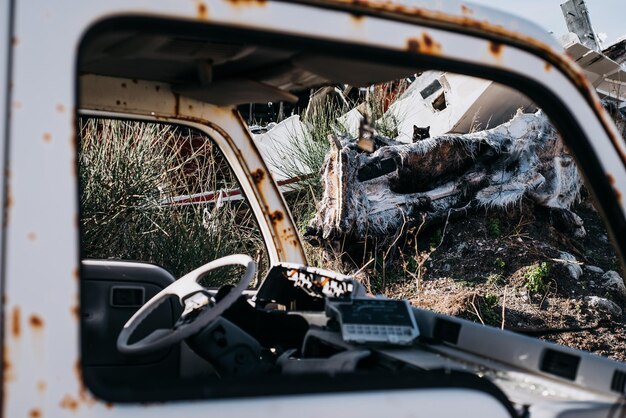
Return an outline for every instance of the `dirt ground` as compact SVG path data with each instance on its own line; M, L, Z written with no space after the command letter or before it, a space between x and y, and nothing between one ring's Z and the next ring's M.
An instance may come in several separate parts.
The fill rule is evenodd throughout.
M427 247L404 264L406 274L402 278L390 279L381 290L388 296L409 299L413 305L487 324L533 335L561 344L581 349L626 362L626 315L622 312L611 312L605 307L594 307L590 298L594 296L612 301L621 309L625 306L624 294L616 288L607 286L604 274L611 270L624 277L600 217L587 198L583 198L572 210L583 219L587 235L582 238L574 238L572 234L559 231L553 224L549 210L535 208L530 202L522 202L519 206L503 211L485 211L428 231L420 231L421 240L428 239ZM569 273L568 266L579 266L583 273L577 278ZM570 253L577 260L568 262L562 252Z

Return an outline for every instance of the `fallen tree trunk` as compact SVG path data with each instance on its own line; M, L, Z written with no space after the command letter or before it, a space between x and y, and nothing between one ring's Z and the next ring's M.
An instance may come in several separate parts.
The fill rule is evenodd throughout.
M361 152L354 138L330 136L331 148L322 167L324 191L315 218L310 222L307 234L310 238L339 239L348 236L358 239L382 237L392 235L407 223L429 222L465 212L470 208L487 207L507 208L528 197L538 204L562 212L562 217L577 236L585 235L582 220L569 210L579 195L581 180L573 160L565 149L559 136L545 115L540 111L533 114L517 113L513 119L493 129L462 135L451 134L419 140L411 145L377 138L379 147L374 153Z

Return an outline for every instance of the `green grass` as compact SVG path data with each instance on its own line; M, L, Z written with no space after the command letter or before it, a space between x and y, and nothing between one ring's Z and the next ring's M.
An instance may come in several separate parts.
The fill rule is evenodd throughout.
M531 294L537 294L544 293L548 289L549 285L548 281L547 281L550 270L550 265L546 262L541 262L543 263L533 265L525 272L523 276L525 280L525 286Z
M178 276L212 260L232 253L246 253L264 263L264 248L260 233L245 202L224 202L221 206L210 204L168 206L163 204L168 198L206 191L217 191L238 187L222 156L210 141L190 130L163 124L101 119L82 119L80 123L81 137L79 160L80 167L81 243L81 257L86 258L136 260L158 264ZM207 277L207 283L216 286L235 280L238 276L235 272L231 276L222 274L216 278Z
M494 262L494 265L499 269L504 269L507 265L505 261L500 257L497 257Z
M482 297L482 299L479 303L480 309L481 314L485 324L495 326L499 324L501 320L501 316L499 306L498 307L499 301L497 295L489 293Z
M495 218L492 218L488 221L487 226L487 230L489 235L494 238L500 237L502 233L502 229L501 224L499 219Z
M345 111L332 100L327 99L307 115L301 114L301 121L307 128L304 135L295 132L289 136L287 144L276 150L275 154L271 157L269 163L278 169L280 174L286 178L300 177L305 180L298 182L298 187L286 193L285 198L299 230L303 233L316 212L316 205L322 194L322 185L320 171L329 148L329 135L346 134L346 129L337 120Z

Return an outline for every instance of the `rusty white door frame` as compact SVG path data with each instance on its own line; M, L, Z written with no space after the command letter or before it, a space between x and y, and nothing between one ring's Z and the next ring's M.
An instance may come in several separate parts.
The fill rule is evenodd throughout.
M525 40L523 34L492 27L469 15L462 20L442 12L428 14L418 7L384 11L386 2L356 2L371 13L356 15L298 4L271 2L215 0L207 3L154 0L148 3L137 0L84 1L60 0L53 2L24 0L16 4L12 71L13 89L11 107L9 161L12 174L8 178L11 202L7 207L4 306L4 403L2 407L5 417L32 416L60 416L125 417L171 416L204 417L208 412L213 417L253 414L257 416L292 417L294 408L284 408L285 398L275 397L241 400L179 402L145 405L110 405L94 399L82 384L79 359L78 276L78 204L76 171L75 94L77 49L85 32L100 20L120 15L149 16L251 29L414 54L418 53L518 74L539 84L563 99L565 109L585 125L582 129L602 163L604 171L612 176L622 212L625 206L622 189L626 184L623 155L626 148L606 115L593 109L600 104L581 72L570 64L555 47L528 38L522 49L514 45ZM371 394L332 395L318 395L299 411L314 416L322 410L334 415L352 415L357 401L361 417L380 416L379 399ZM394 403L396 415L414 413L410 397ZM302 406L310 397L290 397L292 407ZM400 22L373 16L379 12L404 21ZM428 27L417 24L423 16L430 16ZM490 33L491 39L476 36L478 30ZM435 24L452 28L455 32L432 28Z
M0 41L0 86L1 84L0 92L4 92L0 96L0 173L4 173L6 164L6 148L8 144L9 130L9 121L10 117L9 113L11 97L11 87L10 72L12 48L11 47L13 32L12 18L13 0L1 0L0 3ZM0 237L0 289L4 274L3 262L4 260L4 229ZM0 219L4 220L6 200L5 185L4 180L0 186L1 193L0 210Z
M12 50L11 46L13 34L13 0L0 0L0 28L2 28L0 32L0 87L0 108L0 173L6 173L6 149L8 145L9 131L9 113L11 98L11 84L10 75ZM0 233L0 289L4 294L5 266L4 262L5 258L4 247L5 249L5 232L4 227ZM5 209L7 201L6 184L6 179L1 176L0 189L0 221L5 223ZM0 308L0 317L4 318L4 303ZM2 346L0 344L0 355L4 355ZM0 396L0 406L3 401L3 392ZM0 378L4 373L4 367L0 372ZM0 326L1 331L4 326L4 321Z
M256 218L266 245L270 265L286 261L306 264L306 257L296 228L285 201L265 162L257 148L247 127L234 107L219 107L180 96L172 92L170 86L162 83L88 75L80 78L80 112L86 115L136 119L140 118L147 121L172 123L191 127L203 132L213 139L225 156L239 182Z

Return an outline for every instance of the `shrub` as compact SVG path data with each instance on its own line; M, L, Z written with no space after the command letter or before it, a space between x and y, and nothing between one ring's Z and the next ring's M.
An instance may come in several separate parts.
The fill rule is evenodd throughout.
M549 274L550 268L549 264L546 262L541 262L543 263L533 265L524 273L525 285L529 292L534 293L542 293L546 291L548 287L547 278Z
M502 232L501 227L500 221L496 218L493 218L488 221L487 226L487 230L490 236L496 238L500 236Z
M494 262L494 264L497 268L502 269L503 269L506 267L506 263L502 258L498 257L497 257Z

